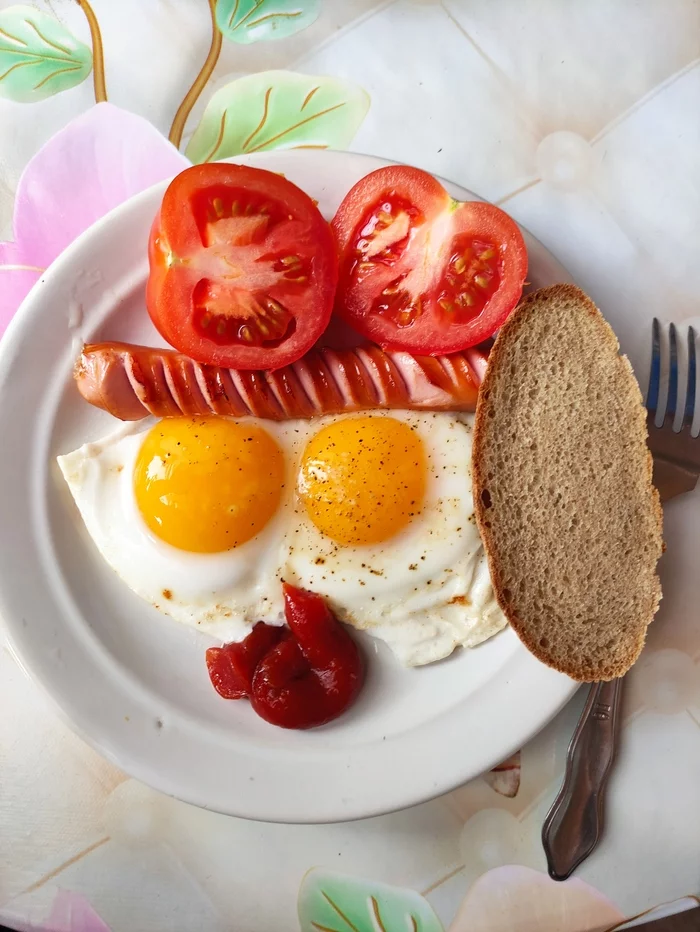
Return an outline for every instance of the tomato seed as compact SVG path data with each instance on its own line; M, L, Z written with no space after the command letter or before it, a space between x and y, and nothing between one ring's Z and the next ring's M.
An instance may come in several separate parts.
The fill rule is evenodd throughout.
M221 198L213 198L213 206L217 217L221 218L223 215L223 204Z

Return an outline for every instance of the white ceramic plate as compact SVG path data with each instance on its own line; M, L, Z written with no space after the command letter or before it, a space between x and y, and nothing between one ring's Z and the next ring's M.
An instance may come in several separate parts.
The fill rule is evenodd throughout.
M574 693L577 684L535 661L509 629L474 650L459 651L448 660L420 669L402 669L384 646L363 635L370 659L367 682L356 705L338 721L310 732L286 732L257 718L246 702L223 702L211 688L203 659L209 639L168 619L133 595L102 561L86 533L55 462L56 456L110 432L117 424L110 416L85 404L73 386L71 372L81 340L117 339L162 346L144 310L147 234L166 185L162 183L123 205L87 231L54 263L23 304L0 346L0 607L14 651L29 674L49 693L76 730L108 758L133 776L165 792L201 806L244 817L270 821L319 822L360 818L408 806L448 791L501 761L540 730ZM321 210L330 217L343 195L358 178L384 163L377 159L349 154L304 151L265 153L246 161L281 172L319 200ZM566 273L540 243L528 236L531 281L536 287L566 278ZM475 197L449 184L456 197Z

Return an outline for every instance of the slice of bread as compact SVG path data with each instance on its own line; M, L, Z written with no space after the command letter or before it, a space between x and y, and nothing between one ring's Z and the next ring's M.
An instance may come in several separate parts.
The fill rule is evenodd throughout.
M543 662L581 682L608 680L623 675L637 659L662 594L656 569L662 550L662 515L658 494L652 483L652 459L647 447L646 418L639 387L613 332L591 300L577 287L561 284L539 290L524 299L500 331L493 348L477 404L472 465L476 514L499 604L524 645Z

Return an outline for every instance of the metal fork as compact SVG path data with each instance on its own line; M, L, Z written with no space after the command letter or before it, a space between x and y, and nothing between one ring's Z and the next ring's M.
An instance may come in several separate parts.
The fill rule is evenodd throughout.
M597 846L603 826L604 793L614 756L619 722L619 711L623 677L612 681L593 684L568 749L563 784L543 824L542 840L548 863L549 875L556 880L566 880ZM662 377L661 326L655 318L652 327L652 354L646 405L647 409L648 443L654 459L654 481L663 502L695 488L700 474L700 442L691 436L695 405L697 370L695 330L689 326L687 338L687 383L682 418L678 430L673 429L678 405L679 376L677 327L669 324L668 392L661 425L656 427Z

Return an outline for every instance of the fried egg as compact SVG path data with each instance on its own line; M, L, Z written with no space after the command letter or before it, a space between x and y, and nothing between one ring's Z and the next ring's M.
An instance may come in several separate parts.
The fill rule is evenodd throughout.
M135 593L177 620L205 631L222 641L241 640L257 621L283 624L282 579L324 595L342 620L385 641L405 665L420 665L445 657L459 645L476 646L507 624L496 602L474 514L470 480L471 416L461 414L374 411L302 421L273 422L210 417L165 419L138 433L132 425L57 459L89 534L105 560Z
M325 596L341 619L386 641L403 662L415 666L447 657L458 645L473 647L502 629L507 622L496 602L474 513L471 485L472 416L446 413L375 412L332 420L319 428L303 450L297 481L296 518L287 552L288 572L295 583Z
M289 423L278 425L213 418L192 419L174 418L157 422L150 430L134 433L132 425L57 459L89 534L107 563L135 593L177 620L209 632L224 641L242 640L257 619L282 624L281 572L286 528L292 512L288 454L295 428Z

